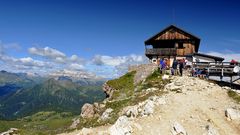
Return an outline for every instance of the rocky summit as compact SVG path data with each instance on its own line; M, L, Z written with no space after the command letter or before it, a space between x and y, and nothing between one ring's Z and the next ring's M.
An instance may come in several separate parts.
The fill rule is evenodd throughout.
M61 135L73 135L77 134L84 135L94 135L98 134L105 135L159 135L157 134L166 135L240 135L240 107L238 90L236 90L226 86L218 86L215 82L194 77L190 77L185 75L181 77L177 76L162 75L151 72L153 75L150 77L146 77L139 81L134 87L135 94L131 95L131 100L126 99L117 101L122 103L121 109L112 107L113 108L108 108L108 104L115 102L114 100L105 100L106 110L100 118L101 119L110 119L117 113L119 116L114 123L110 123L100 126L92 127L88 127L68 133L64 133ZM163 87L155 82L153 83L153 76L159 80L167 80ZM147 84L148 88L144 86L148 81L154 84L152 85ZM124 101L132 102L133 99L135 104L125 103ZM143 87L139 93L138 87ZM134 101L137 97L137 102ZM161 94L156 94L161 92Z

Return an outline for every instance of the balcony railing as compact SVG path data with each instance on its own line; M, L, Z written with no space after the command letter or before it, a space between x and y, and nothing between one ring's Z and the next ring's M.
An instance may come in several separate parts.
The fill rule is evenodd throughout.
M145 54L147 55L151 55L166 56L176 56L177 54L177 49L175 48L153 48L149 49L146 49Z

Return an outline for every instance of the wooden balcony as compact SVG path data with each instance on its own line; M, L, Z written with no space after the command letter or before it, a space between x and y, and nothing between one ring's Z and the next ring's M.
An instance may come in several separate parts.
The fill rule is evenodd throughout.
M146 49L145 52L146 55L150 55L165 56L176 56L177 54L177 49L175 48L152 48L150 49Z

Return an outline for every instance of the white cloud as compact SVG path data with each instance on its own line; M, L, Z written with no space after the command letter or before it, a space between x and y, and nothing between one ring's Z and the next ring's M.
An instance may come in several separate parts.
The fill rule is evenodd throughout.
M213 56L217 56L225 58L225 60L223 61L229 62L233 59L239 61L240 61L240 53L236 53L228 51L229 52L223 52L209 51L211 52L207 52L206 54L213 55Z
M84 66L76 63L72 63L74 64L70 64L69 68L73 70L83 70L84 68Z
M127 60L123 57L116 57L106 56L96 55L93 60L93 62L97 64L98 65L103 65L116 66L120 65L120 64L125 62Z
M109 78L114 77L120 76L121 75L127 72L128 68L130 65L143 64L148 62L147 58L145 56L132 54L133 55L121 56L117 56L115 57L103 55L97 55L93 57L92 62L93 65L97 65L98 66L98 70L97 72L104 76ZM99 72L100 71L102 72Z
M85 62L86 61L82 58L80 58L76 55L75 54L70 57L68 57L62 52L56 49L55 49L48 47L40 48L32 47L28 49L28 52L33 55L40 56L48 59L57 64L62 64L69 65L73 63L75 63L84 64Z
M78 61L78 59L79 59L77 55L72 55L70 58L70 60L76 62L74 61Z
M1 56L0 55L0 60L4 62L6 64L10 66L20 67L29 68L36 68L36 67L40 68L47 67L45 68L50 68L51 66L52 65L48 62L41 61L32 59L31 57L17 58L12 57L5 55Z
M129 65L132 65L145 63L148 61L145 56L132 54L133 55L119 56L96 55L88 62L81 58L75 54L68 56L62 52L58 50L48 47L41 48L31 47L27 51L35 57L26 56L28 57L19 58L13 57L6 54L5 53L6 48L0 44L0 62L4 64L4 66L0 66L2 68L5 70L4 68L9 67L9 70L16 72L22 71L26 72L30 72L34 73L35 72L40 74L42 73L46 73L58 71L62 71L64 69L74 72L74 71L79 72L91 72L101 76L107 77L108 78L117 77L123 74L127 71Z
M49 58L63 57L63 58L67 56L62 52L55 49L49 47L41 48L32 47L28 49L29 53L35 55L37 55Z
M103 55L95 55L93 59L92 60L93 63L97 65L104 65L115 66L119 66L123 64L127 64L131 65L132 64L136 64L146 62L146 58L144 56L140 55L131 54L133 55L125 56L118 56L114 57Z
M56 57L54 60L55 62L60 63L65 63L66 62L66 58L60 57Z

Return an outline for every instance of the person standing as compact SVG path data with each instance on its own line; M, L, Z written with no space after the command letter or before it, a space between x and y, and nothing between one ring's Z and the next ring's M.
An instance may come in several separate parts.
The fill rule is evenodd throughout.
M161 68L161 73L164 74L165 74L166 66L166 60L164 59L160 62Z
M162 73L162 71L163 59L160 59L159 62L159 69L161 75Z
M177 73L177 67L178 63L176 59L174 59L172 66L172 75L176 75Z
M184 65L183 60L180 60L179 65L180 76L182 76L183 72Z

